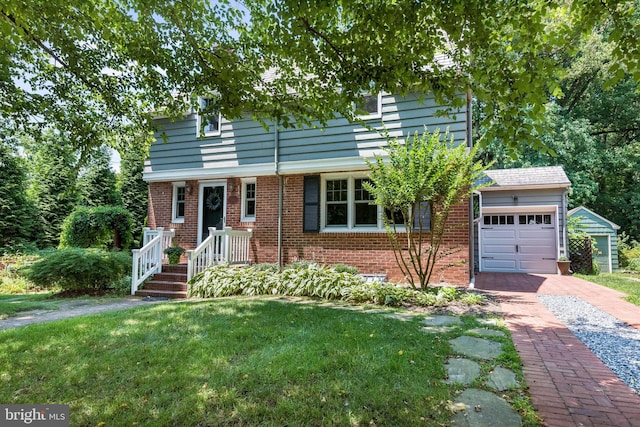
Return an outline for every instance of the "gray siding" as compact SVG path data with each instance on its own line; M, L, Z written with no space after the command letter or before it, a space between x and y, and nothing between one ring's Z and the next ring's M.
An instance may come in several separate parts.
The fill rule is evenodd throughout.
M431 132L437 128L444 132L448 127L458 144L465 140L466 115L464 110L459 111L455 117L436 117L438 108L432 98L426 98L421 103L415 95L403 98L385 94L382 98L382 118L367 120L367 127L351 123L342 118L330 121L325 128L279 129L279 160L283 165L289 162L300 162L330 159L370 157L386 145L386 140L377 130L387 129L392 136L403 137L416 131L423 132L425 125ZM149 158L145 165L145 173L165 172L191 170L223 170L239 166L263 165L275 163L275 134L273 126L267 131L249 116L231 121L222 119L220 136L198 138L196 134L196 115L192 114L179 121L158 120L158 124L162 130L156 134L156 141L151 148ZM161 137L164 131L166 138Z

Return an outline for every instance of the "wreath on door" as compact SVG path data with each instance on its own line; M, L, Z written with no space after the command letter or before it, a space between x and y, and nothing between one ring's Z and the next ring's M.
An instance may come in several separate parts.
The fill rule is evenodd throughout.
M221 206L222 201L220 196L216 193L212 192L207 198L205 202L206 203L206 207L212 211L217 211Z

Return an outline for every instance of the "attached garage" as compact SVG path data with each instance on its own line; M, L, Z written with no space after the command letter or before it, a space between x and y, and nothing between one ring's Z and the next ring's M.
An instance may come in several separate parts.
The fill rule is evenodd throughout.
M543 168L511 169L487 171L487 177L494 183L490 186L483 188L480 194L480 214L476 221L477 250L476 267L479 272L507 272L553 274L557 273L557 258L566 254L566 196L570 183L561 167L545 167Z

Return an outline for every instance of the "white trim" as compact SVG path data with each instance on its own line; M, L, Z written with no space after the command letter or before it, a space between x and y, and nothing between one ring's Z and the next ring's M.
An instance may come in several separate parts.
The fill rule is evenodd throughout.
M204 202L203 197L204 187L216 187L218 186L223 187L223 227L226 226L227 193L227 184L226 180L218 180L214 181L207 181L199 182L198 197L198 217L197 240L197 246L202 242L202 231L203 219L202 214Z
M550 213L557 212L558 206L556 205L535 205L529 206L521 205L519 206L500 206L482 207L482 214L509 213Z
M257 214L257 192L258 190L257 185L257 181L255 177L251 178L241 178L241 217L240 222L255 222ZM253 216L246 216L246 184L254 184L255 188L255 192L254 201L256 204L254 209L255 209Z
M322 174L320 186L321 195L320 200L320 232L329 233L360 232L378 233L386 231L382 220L383 210L377 205L376 225L364 226L355 226L355 180L358 179L368 178L368 173L359 171L347 173L336 173ZM326 196L327 180L347 180L347 226L326 226L327 214L326 209L327 203Z
M366 172L370 170L364 158L362 157L350 157L346 158L324 159L283 162L279 162L279 170L280 174L301 174L330 173L344 171Z
M568 216L572 216L576 214L579 210L583 210L593 215L599 219L600 219L608 224L615 230L621 229L619 228L621 227L594 212L587 208L583 206L580 206L573 209L569 210L567 214Z
M172 181L177 179L188 180L216 179L237 178L259 176L275 176L275 170L274 172L275 163L262 163L264 164L244 165L237 165L221 168L213 168L209 169L205 168L193 169L175 169L166 171L150 172L143 173L143 179L147 182L163 182Z
M608 253L608 263L609 271L606 273L611 273L613 272L612 263L612 256L611 239L611 235L609 234L589 234L590 237L606 237L607 239Z
M180 217L177 216L178 212L177 207L177 198L178 188L184 188L184 192L185 200L183 200L184 206L186 212L186 184L184 181L172 182L172 206L171 223L184 223L184 216Z

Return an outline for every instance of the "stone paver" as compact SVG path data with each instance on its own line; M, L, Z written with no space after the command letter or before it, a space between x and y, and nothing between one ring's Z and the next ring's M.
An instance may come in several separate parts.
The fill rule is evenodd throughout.
M489 374L487 382L487 386L488 386L495 390L499 391L503 391L514 388L518 387L518 383L516 380L515 373L508 369L498 366L491 372Z
M442 326L459 325L463 324L460 318L456 316L444 315L432 315L425 318L422 323L427 326Z
M462 336L451 340L449 342L455 352L462 355L469 357L488 360L497 358L502 352L502 344L497 342L481 338L466 336Z
M597 426L640 427L640 396L627 386L599 359L557 319L551 314L537 298L535 294L575 295L632 326L640 330L640 308L623 300L623 293L570 276L493 273L481 273L476 278L476 288L495 293L501 301L501 307L516 348L522 359L524 375L534 405L546 426Z
M481 368L479 364L471 360L462 358L450 358L445 366L448 378L444 382L448 384L452 384L456 383L464 385L468 385L474 381L479 377Z
M477 389L466 389L455 399L455 403L464 405L465 409L457 411L452 420L452 425L456 426L477 427L517 427L522 425L522 419L510 406L505 400L490 392Z

